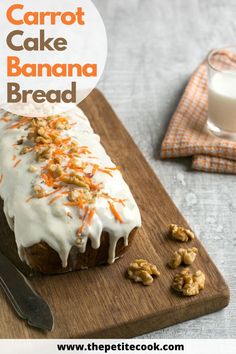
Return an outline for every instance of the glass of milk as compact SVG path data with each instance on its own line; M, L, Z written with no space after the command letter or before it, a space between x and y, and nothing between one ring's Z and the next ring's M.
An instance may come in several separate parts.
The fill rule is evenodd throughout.
M228 47L211 51L208 57L208 122L207 120L208 129L217 136L228 139L236 140L236 45L234 46Z

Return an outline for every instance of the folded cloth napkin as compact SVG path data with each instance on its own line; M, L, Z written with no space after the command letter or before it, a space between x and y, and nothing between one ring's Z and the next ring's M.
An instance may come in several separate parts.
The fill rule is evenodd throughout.
M207 129L206 124L208 112L207 65L207 61L204 61L197 69L192 76L187 86L179 104L171 120L166 134L162 143L161 152L161 159L189 156L193 156L193 161L192 165L193 169L210 172L227 173L231 173L236 174L236 142L220 138L210 133ZM231 63L236 64L235 54L223 49L219 54L214 56L215 63L223 69L228 67Z

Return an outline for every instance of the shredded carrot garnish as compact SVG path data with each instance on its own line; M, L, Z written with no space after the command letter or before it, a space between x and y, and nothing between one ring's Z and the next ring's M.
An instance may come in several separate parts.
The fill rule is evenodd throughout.
M86 205L84 212L83 219L84 221L89 211L88 205L87 207Z
M105 167L105 169L110 170L119 170L122 168L119 166L115 166L117 167Z
M62 143L65 144L69 143L71 140L71 139L69 136L68 138L62 139Z
M19 166L19 163L23 160L19 159L18 162L17 160L13 166L13 168L17 167L18 164Z
M66 206L76 206L80 208L81 209L82 209L84 205L84 201L82 199L81 197L81 199L75 202L67 202L63 204Z
M8 128L9 129L13 129L19 127L20 125L21 124L17 123L13 125Z
M54 142L55 145L60 147L62 144L62 140L58 138L57 137L57 141Z
M10 126L9 129L12 129L20 127L20 126L25 124L29 122L31 119L32 118L26 117L22 117L18 122Z
M51 175L50 175L46 173L42 173L41 176L42 180L43 179L47 186L52 187L54 186L54 180Z
M119 199L112 197L108 194L103 193L99 196L102 197L103 197L103 198L112 200L114 202L122 204L124 207L125 205L125 203L126 199Z
M102 183L96 184L90 182L89 186L92 191L99 191L102 187Z
M85 148L79 148L79 153L84 154L88 153L89 155L91 153L89 149Z
M111 176L112 178L113 176L111 172L104 169L99 168L98 170L101 172L105 173Z
M59 122L63 124L67 124L68 122L68 120L66 118L60 117L56 119L54 119L54 120L50 122L49 126L54 129L56 124Z
M53 204L56 200L62 197L62 195L57 195L59 196L56 196L52 199L49 201L48 205L49 205Z
M67 206L79 206L79 202L65 202L64 205Z
M78 147L78 149L76 153L69 154L69 156L73 156L72 157L76 155L79 156L81 154L91 154L91 153L87 146L80 146L82 147Z
M10 117L2 117L0 120L1 121L8 122L12 120Z
M54 155L62 155L66 153L62 150L58 149L54 151Z
M93 167L92 172L92 176L94 176L99 167L99 165L95 164Z
M121 223L123 223L123 221L121 217L115 208L114 204L113 204L109 201L108 201L110 209L116 219Z
M119 199L111 197L110 197L113 201L121 204L124 206L125 206L125 203L126 199Z
M51 192L46 194L45 197L51 196L52 195L56 193L63 188L61 187L63 186L59 187L53 191Z
M125 200L119 199L118 202L122 204L124 207L125 205Z
M80 235L83 231L85 226L84 221L81 226L77 232L77 235Z
M90 210L88 218L88 225L91 225L92 220L95 213L95 209L91 209L93 210Z
M16 155L13 155L12 160L15 161L16 159Z
M84 212L83 220L85 220L86 217L89 211L88 205L87 207L86 205Z
M63 195L67 195L69 192L70 191L65 191L61 193Z
M77 233L79 235L82 233L85 227L85 220L89 210L88 206L87 208L86 206L85 210L82 222L82 224Z
M67 168L72 168L72 162L70 160L67 164Z

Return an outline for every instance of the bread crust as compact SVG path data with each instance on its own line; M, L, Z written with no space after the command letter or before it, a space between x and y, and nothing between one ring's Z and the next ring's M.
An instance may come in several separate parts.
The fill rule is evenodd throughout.
M68 259L68 263L67 267L63 268L61 260L58 253L53 249L45 242L41 242L30 247L24 248L23 251L27 262L30 268L38 272L46 274L56 274L65 273L70 271L86 269L88 268L107 263L109 247L109 234L106 232L102 232L101 239L100 247L97 249L93 249L89 239L88 241L85 253L80 253L78 248L75 245L71 250ZM120 238L116 246L115 256L118 258L122 256L129 246L133 239L137 231L137 227L130 232L129 238L129 245L127 246L124 245L124 238Z

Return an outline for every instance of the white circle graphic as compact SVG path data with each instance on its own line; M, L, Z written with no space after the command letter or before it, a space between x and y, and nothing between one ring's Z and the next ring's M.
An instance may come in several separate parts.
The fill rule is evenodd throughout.
M42 0L38 1L26 0L5 0L1 6L0 19L0 55L1 59L0 74L1 83L0 98L0 107L15 114L30 116L46 116L58 114L69 109L83 100L93 89L97 84L104 70L107 54L107 39L105 27L99 12L90 0L81 0L77 1L71 0Z

